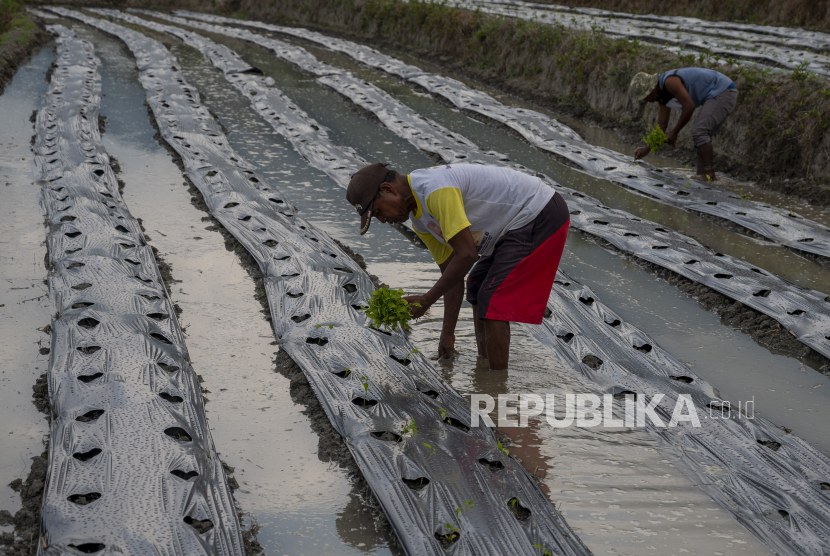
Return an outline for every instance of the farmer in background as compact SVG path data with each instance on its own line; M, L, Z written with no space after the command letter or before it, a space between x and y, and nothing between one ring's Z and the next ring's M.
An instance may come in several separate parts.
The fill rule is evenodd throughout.
M724 121L735 108L737 100L737 88L731 79L717 71L700 68L686 68L667 71L660 75L641 72L635 75L630 85L630 93L636 102L659 102L658 126L666 133L668 143L674 147L679 133L688 123L697 107L702 107L692 130L692 137L697 153L697 174L702 179L715 180L712 139ZM679 118L674 128L667 131L671 108L681 110ZM650 152L650 146L639 147L635 152L635 159L641 159Z
M454 355L455 329L464 295L466 275L466 299L472 304L478 354L488 359L491 370L508 370L510 322L540 324L563 251L569 225L569 213L563 198L539 178L505 168L471 164L452 164L417 170L408 175L399 174L376 162L361 169L351 179L345 196L361 216L361 235L368 230L373 216L383 223L401 223L411 220L414 230L426 245L443 275L426 294L406 297L415 318L422 316L439 298L444 297L444 320L438 348L439 357Z

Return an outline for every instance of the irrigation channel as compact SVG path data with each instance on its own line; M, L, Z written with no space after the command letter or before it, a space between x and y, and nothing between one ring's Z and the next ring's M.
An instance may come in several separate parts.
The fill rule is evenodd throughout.
M443 553L442 543L453 553L539 553L536 543L555 553L643 552L822 554L828 540L828 439L824 428L828 379L788 356L772 354L702 309L676 289L586 238L609 238L606 226L652 238L656 227L558 184L571 207L594 213L573 223L590 235L572 234L544 326L516 330L515 364L509 375L496 376L476 365L469 308L462 313L459 360L435 364L411 349L436 344L441 311L417 325L411 339L368 331L358 308L372 287L368 276L328 236L338 238L366 256L370 271L394 286L423 292L438 271L394 229L375 226L372 237L357 237L353 211L340 200L350 166L381 157L406 169L429 165L434 158L510 164L500 151L565 183L623 192L618 199L642 198L533 154L534 150L500 129L488 127L373 71L362 71L396 95L367 85L342 69L352 63L336 54L322 62L294 43L237 35L241 30L209 26L209 37L115 12L97 10L94 17L54 9L126 41L140 69L113 39L76 26L105 61L103 109L109 127L101 143L120 160L125 200L173 267L170 301L182 305L193 361L211 395L210 425L219 451L245 485L235 492L238 504L267 527L258 534L268 553ZM704 418L701 430L553 429L532 415L529 429L505 429L514 458L504 457L488 429L469 429L469 406L458 393L618 393L637 390L646 401L657 391L690 395L701 408L715 400L756 398L758 418L748 419L734 410L727 420ZM286 379L270 371L271 336L253 299L255 284L222 246L221 225L259 264L279 349L300 364L336 431L342 435L400 540L395 542L355 476L306 461L326 460L327 446L307 399L307 416L292 408ZM665 251L689 249L712 269L762 274L778 307L764 309L820 352L819 338L781 313L792 302L821 306L819 293L789 284L769 273L775 254L749 264L725 254L716 258L687 236L663 228ZM145 96L160 134L183 163L191 188L153 137L143 105ZM98 18L104 14L154 29L140 33ZM822 268L807 261L800 282L821 281ZM461 134L492 140L495 151L482 151ZM650 252L625 242L616 247L649 261ZM452 513L472 496L474 509L453 523ZM255 438L256 447L235 448L242 431ZM206 235L200 202L216 219ZM258 417L249 400L261 396L268 405ZM209 553L223 550L212 536L200 546ZM436 116L449 130L418 115L414 108ZM320 447L293 429L320 434ZM438 450L433 457L417 443L422 440ZM383 126L353 110L372 111ZM0 102L17 92L18 76ZM230 133L227 140L206 105ZM458 538L444 522L460 524ZM81 508L97 512L101 499ZM204 534L185 528L188 540ZM170 43L162 31L186 42ZM526 162L512 152L530 152ZM170 45L170 54L151 35ZM541 480L541 492L527 472Z
M689 17L640 15L590 8L576 8L562 5L533 3L516 0L451 0L448 4L494 14L563 25L586 30L597 29L612 36L625 37L660 46L680 54L708 55L720 59L789 71L799 68L826 76L830 75L830 34L796 29L727 22L711 22Z

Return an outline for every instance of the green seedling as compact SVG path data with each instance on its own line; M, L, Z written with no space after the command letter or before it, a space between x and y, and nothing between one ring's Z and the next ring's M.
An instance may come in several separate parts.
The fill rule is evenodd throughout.
M460 532L460 529L455 526L459 525L459 519L471 511L474 507L474 499L469 501L463 501L461 507L455 509L455 516L454 523L447 523L443 524L450 530L449 536Z
M363 405L365 409L366 400L367 395L368 397L368 391L369 385L368 378L364 376L361 376L361 383L364 389L364 400Z
M545 549L544 549L543 545L539 544L534 544L536 545L531 545L535 548L539 548L541 552L541 556L552 556L551 552Z
M438 411L440 415L442 420L446 420L447 416L447 411L444 409L439 408Z
M502 453L505 456L509 456L509 450L503 446L501 441L498 441L498 448Z
M316 325L315 329L319 329L326 325L321 324L317 324L319 325ZM329 329L333 329L334 325L332 324L328 324L330 325L327 325Z
M642 138L650 148L652 152L657 153L665 144L667 140L667 136L659 126L660 125L656 125L647 136Z
M691 181L687 181L684 186L685 188L689 188L690 182Z
M404 426L399 442L402 441L404 435L411 432L413 437L417 434L417 427L414 418Z
M747 193L748 194L744 194L743 188L742 186L739 190L739 194L742 200L750 200L751 198L751 196Z
M343 374L344 378L346 378L350 376L351 372L351 370L347 368L343 370L344 376Z
M371 319L371 326L378 328L383 326L393 330L399 326L404 330L409 330L411 327L408 322L412 319L412 313L410 305L403 298L404 293L402 289L393 290L388 288L381 288L374 291L369 299L366 314ZM417 307L421 304L413 304Z

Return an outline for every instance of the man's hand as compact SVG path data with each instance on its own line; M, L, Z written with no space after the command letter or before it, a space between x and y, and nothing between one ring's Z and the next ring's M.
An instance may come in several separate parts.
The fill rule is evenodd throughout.
M458 354L454 347L455 335L442 332L438 346L438 354L439 358L451 358L457 356Z
M404 301L410 304L410 308L415 319L422 317L427 311L432 304L424 295L414 295L412 296L407 296L403 297Z
M666 142L670 145L674 147L676 143L678 135L678 131L674 130L670 130L667 134L667 140Z
M636 149L634 157L636 161L643 158L651 152L651 150L649 146L644 146L637 149Z

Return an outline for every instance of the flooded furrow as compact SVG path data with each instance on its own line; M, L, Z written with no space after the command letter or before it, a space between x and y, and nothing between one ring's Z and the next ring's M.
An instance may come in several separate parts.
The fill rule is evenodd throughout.
M429 73L366 46L300 28L284 27L248 21L245 25L306 40L352 57L364 64L399 77L436 95L460 109L484 119L509 128L535 147L575 166L589 175L635 191L668 204L713 218L716 223L741 230L778 243L827 263L830 256L830 229L791 211L754 201L745 196L739 196L711 184L701 183L606 149L598 148L585 142L569 128L539 112L505 105L480 90L473 89L461 82L435 73ZM184 12L189 17L222 24L239 24L238 20L203 14Z
M51 324L51 351L47 377L52 415L48 474L44 490L38 553L62 554L73 549L88 553L100 551L142 551L153 545L172 551L196 554L240 554L244 552L236 513L227 480L216 455L205 416L201 387L189 360L184 338L153 253L123 200L109 158L100 143L99 123L100 79L93 46L59 24L48 29L58 35L57 62L36 121L35 178L41 190L40 204L46 216L50 299L56 314Z
M273 95L271 95L267 92L265 92L261 89L257 89L255 96L248 91L248 94L252 97L254 97L254 101L258 103L266 102L267 104L267 99L273 98ZM753 447L756 443L755 440L754 438L751 439ZM267 108L258 106L257 108L263 110ZM308 145L308 149L313 149L313 145ZM332 161L332 164L337 164L339 161ZM306 127L314 127L314 125L309 126L306 123ZM763 425L765 426L769 429L769 425ZM199 46L204 46L204 44L199 44ZM677 366L678 365L675 361L674 365ZM216 65L222 65L224 64L220 63ZM225 61L224 65L227 66L227 64ZM796 444L800 441L796 441L795 440ZM681 378L687 378L682 376L681 376ZM295 123L295 127L298 127ZM755 531L758 531L757 527ZM282 97L279 98L282 100ZM625 325L622 326L625 327ZM743 445L746 446L746 444Z
M448 386L400 332L370 331L360 308L372 288L367 275L323 233L301 219L249 164L236 157L213 119L195 96L199 93L182 79L176 60L156 41L123 27L61 8L50 8L57 13L72 17L122 38L137 58L141 81L163 138L181 157L189 177L200 190L212 212L255 258L263 271L275 331L287 353L300 365L335 428L347 438L347 445L388 516L406 552L413 554L438 554L457 541L459 549L494 554L535 553L534 544L551 547L567 554L589 554L522 467L510 459L503 459L498 471L490 468L502 457L491 430L469 425L469 405ZM505 501L518 499L529 514L518 520ZM363 397L359 397L357 374L353 369L360 369Z
M0 534L4 544L23 543L25 547L33 546L31 536L39 531L38 516L46 464L45 442L48 438L48 398L45 382L50 346L49 326L52 310L45 281L46 276L43 216L38 204L38 189L32 184L32 159L31 140L34 130L31 118L48 86L45 78L55 57L51 44L35 53L30 61L21 67L0 97L0 113L3 123L3 133L0 139L0 329L0 356L3 362L0 372L0 404L4 409L0 433L0 514L4 517L0 523ZM27 536L15 535L15 524L11 516L18 518L18 532ZM36 481L40 488L27 488ZM31 472L32 481L26 481Z
M303 406L293 403L289 378L274 371L272 357L277 350L267 313L257 318L263 309L258 299L258 268L243 267L238 253L219 231L216 221L210 218L198 192L188 186L166 149L155 140L135 66L120 43L81 26L75 32L93 43L102 62L102 114L109 117L102 145L119 161L124 188L123 196L134 214L141 217L153 244L172 268L171 299L179 307L193 364L204 381L201 385L208 390L206 411L221 460L234 469L235 497L242 511L240 518L246 527L257 525L256 539L268 554L336 553L341 554L391 554L388 537L377 530L373 514L365 510L364 494L347 470L332 464L327 443L318 436ZM305 165L289 148L282 153L270 148L269 154L285 168ZM297 176L311 181L327 179L314 171L299 169Z

